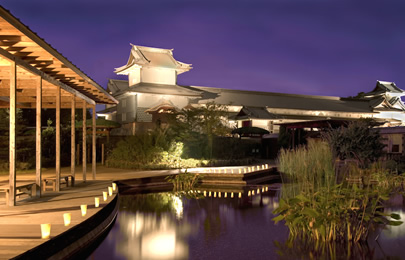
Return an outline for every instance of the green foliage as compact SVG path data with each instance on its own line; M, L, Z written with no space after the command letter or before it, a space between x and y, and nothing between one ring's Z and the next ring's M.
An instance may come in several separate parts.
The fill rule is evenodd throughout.
M283 219L289 228L291 237L299 237L307 239L326 241L366 241L369 230L377 224L398 225L403 224L399 219L399 215L394 213L388 214L383 212L382 202L388 199L387 194L378 189L372 188L360 189L355 185L350 188L344 188L341 184L330 187L321 188L316 192L303 192L299 195L285 200L281 198L279 207L273 212L280 215L272 219L277 223Z
M120 141L115 148L108 154L108 158L106 161L106 165L109 167L137 168L141 168L144 166L154 164L160 160L160 155L163 150L161 146L156 146L156 136L152 134L140 134L133 136L128 136L123 140Z
M201 157L212 158L212 153L213 141L215 136L224 136L230 133L231 129L227 126L227 122L228 110L227 106L214 103L215 102L210 102L200 107L188 107L183 109L178 113L174 115L174 117L170 123L171 127L171 132L176 136L176 140L184 143L185 147L186 157L203 158Z
M325 142L320 142L310 141L307 146L302 146L292 150L281 149L278 159L279 169L288 179L290 181L294 183L300 183L306 188L315 190L320 187L332 185L334 184L335 180L332 154L329 145Z
M170 151L163 151L161 154L161 164L167 165L173 168L179 168L181 167L181 163L182 161L181 156L183 152L183 143L179 142L173 142L169 150Z
M348 126L330 130L324 134L325 139L329 142L336 157L338 157L343 160L346 159L355 159L359 161L361 166L365 167L370 163L376 161L382 155L384 146L382 143L382 138L377 130L372 128L374 122L370 121L356 121L348 124Z
M173 186L174 191L187 190L192 190L201 178L202 177L198 174L194 173L190 173L185 170L185 171L173 176L168 176L167 175L166 180L174 185Z
M403 185L405 179L396 175L394 180L385 168L378 164L373 164L371 168L367 169L360 168L355 165L351 165L347 180L355 179L360 181L361 188L351 182L345 182L337 185L334 176L333 157L327 142L309 142L307 147L301 147L294 150L281 150L279 157L279 163L280 171L287 177L291 184L283 186L279 207L273 212L280 215L272 219L276 222L284 220L290 231L290 238L299 238L312 241L326 241L351 242L365 241L370 229L378 224L393 225L399 225L403 222L399 221L398 214L388 214L384 213L382 205L384 201L388 199L394 184Z

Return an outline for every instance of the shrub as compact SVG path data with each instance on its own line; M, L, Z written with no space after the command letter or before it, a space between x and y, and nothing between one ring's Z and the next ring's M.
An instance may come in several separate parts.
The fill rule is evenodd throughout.
M327 188L320 188L317 192L303 193L293 198L285 199L281 199L279 207L273 212L280 215L272 219L276 222L284 220L289 228L291 236L306 239L326 241L351 241L355 242L362 241L366 241L370 229L376 224L401 225L402 223L399 215L395 213L387 214L383 212L382 202L388 199L387 194L376 189L358 189L356 185L351 188L343 188L342 184Z
M154 139L152 135L146 134L141 135L129 136L124 139L118 142L116 147L108 155L107 166L111 166L113 165L116 167L122 163L123 168L129 168L126 166L131 165L135 168L143 167L141 165L147 165L152 164L160 160L160 154L163 150L161 147L155 146Z
M335 157L339 157L341 160L348 159L354 159L358 160L361 166L365 167L370 163L376 161L382 155L384 146L382 143L382 138L377 130L372 128L373 125L371 121L356 121L348 124L348 126L330 130L324 134L324 138L328 141L334 153Z

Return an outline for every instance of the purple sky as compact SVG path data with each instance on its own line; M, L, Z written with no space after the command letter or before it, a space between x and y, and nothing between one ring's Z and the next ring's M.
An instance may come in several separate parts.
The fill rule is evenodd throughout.
M29 1L25 0L3 0L2 5L102 86L106 87L108 78L120 78L113 73L114 68L127 64L131 44L174 49L174 57L180 61L193 64L192 70L179 76L178 84L275 92L320 95L347 96L370 90L375 86L376 80L395 81L398 87L405 89L405 1L397 0L383 1L333 0L56 0Z

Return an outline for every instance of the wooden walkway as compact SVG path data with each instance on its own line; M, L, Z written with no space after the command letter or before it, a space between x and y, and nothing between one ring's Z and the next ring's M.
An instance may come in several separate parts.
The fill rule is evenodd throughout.
M59 234L80 223L93 215L102 208L94 208L94 197L100 197L100 207L104 206L114 198L110 196L105 203L102 198L102 192L107 191L107 187L111 186L112 180L128 179L133 178L140 178L148 176L157 176L175 173L178 171L159 171L137 172L128 170L110 169L104 167L100 167L96 181L89 180L85 183L82 182L81 174L76 174L76 183L74 187L63 187L59 193L49 191L45 192L41 198L21 198L17 200L17 206L11 207L5 205L4 193L0 193L0 259L9 259L35 247L47 240L41 239L41 233L40 224L51 223L51 238ZM26 181L31 181L35 179L35 173L30 174L17 174L17 180ZM63 213L72 213L72 221L69 227L65 227L63 221ZM87 216L81 217L80 204L88 204ZM3 174L0 178L0 184L5 186L8 182L8 176ZM44 176L52 176L52 170L44 172ZM62 171L70 172L70 168L65 168ZM76 170L81 173L81 168Z

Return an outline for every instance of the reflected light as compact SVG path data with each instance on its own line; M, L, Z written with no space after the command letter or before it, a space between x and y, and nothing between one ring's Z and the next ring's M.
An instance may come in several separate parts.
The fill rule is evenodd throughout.
M153 232L142 237L142 244L141 246L142 258L147 259L173 259L176 255L176 235L174 230L163 232Z
M173 206L175 210L176 216L179 219L181 219L183 215L183 205L182 201L179 197L175 196L173 196Z
M398 226L391 226L387 225L386 228L388 230L383 230L384 235L387 237L391 238L395 238L402 237L405 233L405 224L402 224ZM400 217L400 221L404 221L405 219L405 213L403 210L399 209L397 210L395 210L391 211L389 209L386 213L390 214L391 213L397 213Z

